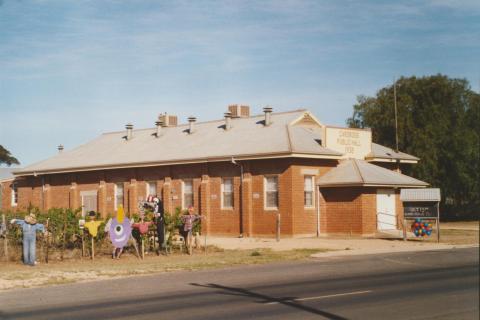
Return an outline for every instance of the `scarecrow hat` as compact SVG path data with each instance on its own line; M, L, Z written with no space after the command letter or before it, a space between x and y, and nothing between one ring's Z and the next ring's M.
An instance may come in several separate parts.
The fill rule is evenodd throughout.
M32 225L37 223L36 217L34 213L30 213L29 215L25 216L24 220L25 220L26 223L31 224L32 224Z
M89 211L88 214L89 217L96 217L96 215L95 211Z

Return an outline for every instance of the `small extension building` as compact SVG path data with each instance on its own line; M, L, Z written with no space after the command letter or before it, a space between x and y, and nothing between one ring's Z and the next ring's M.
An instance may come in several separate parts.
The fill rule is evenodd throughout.
M271 107L264 108L264 114L251 116L249 106L231 105L222 120L201 122L190 116L186 125L179 125L176 116L161 113L154 128L134 129L129 123L124 131L106 133L87 143L70 150L59 147L58 155L15 171L15 178L2 182L2 209L24 209L31 205L44 210L55 207L82 208L83 212L94 210L105 216L113 213L121 203L129 214L138 211L138 202L152 194L161 197L166 212L192 205L206 218L202 228L209 234L239 236L275 236L278 215L282 237L340 233L371 235L379 230L399 229L403 210L399 198L400 188L425 187L426 183L400 173L400 166L419 162L416 157L373 143L371 130L332 127L324 125L308 110L273 113Z

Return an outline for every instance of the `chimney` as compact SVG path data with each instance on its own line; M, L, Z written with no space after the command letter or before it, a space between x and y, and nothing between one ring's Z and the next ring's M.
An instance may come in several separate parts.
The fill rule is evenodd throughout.
M64 147L61 143L57 148L59 153L62 153L64 149Z
M159 121L163 122L163 126L166 127L173 127L177 126L178 122L178 120L177 116L173 115L169 115L166 113L162 114L160 114L158 118Z
M191 116L188 118L189 126L189 134L193 134L194 130L194 125L196 121L196 117Z
M162 131L163 123L162 121L157 121L155 122L156 126L156 132L155 134L156 138L160 137Z
M231 112L232 116L232 118L240 118L238 117L248 118L250 115L250 107L247 105L241 105L236 104L232 105L229 105L228 107L228 111Z
M264 123L265 126L269 126L271 123L271 114L273 109L271 107L267 106L268 107L264 107L263 110L265 114L265 118Z
M225 129L226 131L230 130L232 126L231 125L231 120L232 116L231 112L227 112L224 114L225 120Z
M132 133L133 129L133 125L130 123L128 123L125 127L127 131L126 140L131 140L133 136Z

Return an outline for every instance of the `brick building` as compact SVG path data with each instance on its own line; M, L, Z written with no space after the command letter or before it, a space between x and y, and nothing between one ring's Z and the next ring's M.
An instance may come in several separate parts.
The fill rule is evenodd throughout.
M399 187L426 187L426 183L401 174L398 169L400 165L417 163L418 158L372 143L370 130L331 127L323 124L308 110L274 113L267 107L261 115L251 116L249 106L231 105L223 120L198 122L191 116L187 125L179 125L176 116L161 114L155 128L134 130L132 125L128 124L125 131L106 133L90 142L68 151L60 147L58 155L15 171L15 178L2 182L2 209L24 209L30 205L46 210L53 207L82 208L84 212L94 209L103 215L112 214L120 203L131 213L138 210L138 201L143 200L149 195L157 195L162 199L166 212L172 212L177 207L185 208L192 204L206 218L204 226L206 233L220 235L275 236L277 218L280 213L281 235L294 236L336 233L373 234L379 229L399 228L402 210L399 198Z

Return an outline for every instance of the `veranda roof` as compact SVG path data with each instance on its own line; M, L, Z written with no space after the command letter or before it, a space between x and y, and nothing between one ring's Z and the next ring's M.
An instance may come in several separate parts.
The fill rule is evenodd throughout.
M321 187L336 187L359 186L401 187L424 187L428 186L428 183L424 182L403 174L369 163L363 160L353 159L348 159L340 162L338 166L329 171L317 180L317 185Z

